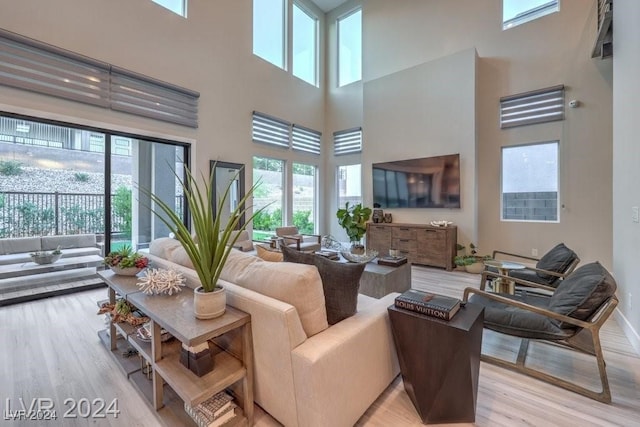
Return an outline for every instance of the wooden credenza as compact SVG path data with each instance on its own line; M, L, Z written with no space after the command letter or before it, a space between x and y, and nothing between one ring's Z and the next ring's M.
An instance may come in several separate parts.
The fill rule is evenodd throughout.
M403 256L406 256L411 263L445 268L450 272L454 267L454 258L456 254L457 234L457 226L440 227L418 224L383 223L368 223L366 236L367 248L376 250L380 255L387 255L390 248L399 250Z

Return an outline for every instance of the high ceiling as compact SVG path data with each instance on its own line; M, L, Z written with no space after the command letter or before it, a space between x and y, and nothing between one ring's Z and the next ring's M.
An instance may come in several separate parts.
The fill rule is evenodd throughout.
M325 12L327 12L342 4L346 2L348 0L312 0L317 6Z

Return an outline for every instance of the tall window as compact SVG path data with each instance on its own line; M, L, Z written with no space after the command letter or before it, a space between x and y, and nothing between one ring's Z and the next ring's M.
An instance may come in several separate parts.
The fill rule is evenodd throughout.
M262 58L283 69L285 68L285 39L286 35L285 28L286 17L285 8L286 3L285 0L253 0L253 53Z
M558 141L502 148L502 220L559 222L558 208L559 204L558 188L558 151L559 145Z
M361 164L355 164L353 165L348 165L338 166L337 170L338 198L338 207L344 207L347 200L351 205L361 203L362 199L361 168Z
M293 62L293 75L313 85L317 85L317 56L318 20L307 13L297 5L293 4L293 52L292 56Z
M342 86L362 79L362 14L361 9L338 19L338 85Z
M503 29L507 29L558 11L559 9L559 0L503 0Z
M186 17L186 0L151 0L154 2L164 7L181 16Z
M298 227L299 232L305 234L314 234L316 228L315 224L317 223L316 206L317 170L316 166L302 163L293 163L292 168L292 185L293 189L292 200L293 204L292 213L292 222L294 226Z
M284 207L284 170L285 162L281 160L262 157L253 157L253 182L256 183L259 179L261 184L254 193L253 206L254 211L265 206L268 207L255 217L253 221L253 240L263 240L275 234L275 228L283 225L282 218Z

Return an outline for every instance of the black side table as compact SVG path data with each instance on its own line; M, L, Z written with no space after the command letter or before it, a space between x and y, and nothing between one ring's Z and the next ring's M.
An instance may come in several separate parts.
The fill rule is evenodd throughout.
M484 312L481 305L467 303L451 320L447 321L391 306L388 307L391 325L405 389L421 418L423 423L451 423L474 422L477 396Z

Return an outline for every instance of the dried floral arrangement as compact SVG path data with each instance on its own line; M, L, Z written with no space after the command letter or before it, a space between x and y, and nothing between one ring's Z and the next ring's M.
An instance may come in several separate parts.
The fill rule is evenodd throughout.
M147 322L151 319L145 316L137 316L134 314L136 309L128 302L120 298L115 304L103 303L98 311L98 315L106 313L110 314L112 321L116 323L125 322L130 324L133 326L137 326Z
M171 295L180 292L182 287L185 286L185 279L183 274L173 269L149 269L145 271L144 275L137 284L145 294L166 294Z

